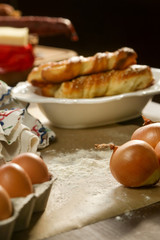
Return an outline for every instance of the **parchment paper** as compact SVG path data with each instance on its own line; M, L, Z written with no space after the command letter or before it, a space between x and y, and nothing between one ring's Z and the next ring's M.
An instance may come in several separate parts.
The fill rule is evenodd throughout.
M127 213L134 209L137 209L151 204L160 201L160 188L158 184L156 187L145 189L131 189L123 187L115 181L110 172L109 166L109 162L111 151L80 150L78 150L72 153L64 154L58 154L53 150L44 154L45 159L47 159L47 163L49 167L50 172L57 176L57 180L53 186L49 199L47 207L45 211L38 220L32 227L29 232L27 239L33 240L46 238L57 234L63 232L82 227L89 224L111 217L117 216L123 213ZM14 239L18 239L18 235L17 237Z
M112 151L108 150L98 151L93 148L95 143L113 142L116 144L121 144L129 140L132 133L138 126L142 124L142 119L136 120L124 123L90 129L70 130L54 128L57 136L57 142L42 151L42 155L46 162L51 173L55 175L57 179L52 188L45 212L41 215L33 217L29 230L21 233L15 233L13 239L27 239L31 240L42 239L53 236L60 233L82 227L89 224L112 217L116 217L123 213L130 214L131 211L160 201L160 184L150 188L132 189L126 188L119 184L113 177L110 172L109 165L110 158Z

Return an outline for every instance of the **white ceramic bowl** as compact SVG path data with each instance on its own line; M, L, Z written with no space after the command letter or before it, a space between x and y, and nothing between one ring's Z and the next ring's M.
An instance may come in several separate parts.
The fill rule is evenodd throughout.
M73 129L78 128L84 128L100 126L132 119L137 117L141 115L142 110L150 99L155 95L160 93L160 69L151 68L155 79L155 84L147 89L134 92L107 97L102 97L91 99L66 99L50 98L38 95L35 92L35 87L31 86L28 82L22 82L12 89L12 96L15 98L24 102L32 102L37 103L40 109L51 122L54 126L62 128L69 128Z

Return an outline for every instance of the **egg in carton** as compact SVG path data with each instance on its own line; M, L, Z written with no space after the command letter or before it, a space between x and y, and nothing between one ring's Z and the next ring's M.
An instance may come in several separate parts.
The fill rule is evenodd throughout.
M13 198L11 199L13 207L13 213L11 217L7 219L0 221L0 240L10 240L14 231L19 231L27 229L29 227L31 219L33 213L40 212L44 211L46 207L50 192L53 184L56 179L57 178L53 177L50 180L40 184L35 184L33 185L34 191L34 193L27 195L29 196L23 197Z
M53 184L56 179L49 171L47 166L43 160L39 155L32 153L21 153L12 159L10 163L4 164L2 160L2 165L0 168L0 183L8 192L8 197L11 201L13 208L13 215L4 221L0 221L0 239L10 239L14 231L20 231L24 230L29 227L30 223L33 213L37 212L41 212L45 210L51 189ZM8 181L5 181L6 177Z
M29 194L28 196L20 198L12 198L12 202L16 212L18 213L18 217L16 219L15 228L14 226L14 231L24 230L24 229L28 228L33 213L37 212L41 212L45 210L49 196L52 185L55 180L55 178L50 179L52 180L39 184L37 184L33 185L34 191L34 193L33 194Z
M18 213L14 210L12 216L10 218L3 220L0 221L0 240L10 240L12 236L12 234L14 230L15 225L17 217L18 217Z

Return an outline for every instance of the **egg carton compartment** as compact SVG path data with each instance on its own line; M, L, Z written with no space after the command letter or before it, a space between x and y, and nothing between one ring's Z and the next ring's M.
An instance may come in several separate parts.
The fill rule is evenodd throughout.
M0 240L10 240L12 236L12 234L14 230L15 225L17 217L18 217L18 215L16 211L14 211L12 216L9 218L5 220L0 221Z
M34 211L35 201L35 194L33 193L34 194L29 194L29 195L25 197L13 198L11 199L14 207L15 213L16 211L18 216L17 216L15 225L14 230L15 231L23 230L27 228L29 226L33 211Z
M13 198L11 199L13 206L14 213L13 214L10 218L6 219L7 220L0 221L0 240L10 240L14 231L17 231L24 230L29 227L31 219L33 213L38 212L44 211L46 207L48 199L53 183L56 179L52 177L53 178L49 181L45 182L41 184L37 184L33 185L34 191L34 193L30 194L29 195L25 197Z
M51 180L46 182L45 182L42 184L36 184L34 185L35 193L35 201L34 212L40 212L45 210L49 196L53 182L57 179L55 178Z

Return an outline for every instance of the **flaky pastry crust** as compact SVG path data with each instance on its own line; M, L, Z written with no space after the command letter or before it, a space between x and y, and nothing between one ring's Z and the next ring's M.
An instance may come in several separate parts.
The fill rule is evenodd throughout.
M93 56L89 57L77 56L72 57L69 59L58 62L50 62L46 64L40 65L40 66L33 69L29 75L27 80L33 85L37 85L41 83L59 83L73 79L79 76L97 73L99 72L103 72L114 69L124 69L128 67L128 66L132 64L136 64L137 55L135 51L134 50L130 48L124 47L114 52L110 52L98 53Z
M132 65L127 68L123 70L111 70L103 73L99 73L86 76L82 76L74 79L70 81L64 82L60 84L50 84L42 85L41 88L42 95L49 97L64 98L92 98L96 97L109 96L125 93L131 92L147 88L153 83L153 78L152 73L150 67L143 65Z

